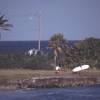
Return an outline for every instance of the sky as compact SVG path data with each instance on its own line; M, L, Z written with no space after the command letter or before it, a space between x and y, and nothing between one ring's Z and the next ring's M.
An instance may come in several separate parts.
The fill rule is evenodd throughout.
M11 29L11 31L1 31L0 29L1 36L1 40L4 41L14 41L19 40L17 41L30 40L38 40L39 36L39 31L41 35L41 40L46 40L50 39L50 37L56 33L62 33L67 40L79 40L84 39L90 37L100 38L100 0L0 0L0 13L1 15L4 14L6 19L10 20L9 21L9 23L13 24L13 26ZM40 15L40 19L39 17Z

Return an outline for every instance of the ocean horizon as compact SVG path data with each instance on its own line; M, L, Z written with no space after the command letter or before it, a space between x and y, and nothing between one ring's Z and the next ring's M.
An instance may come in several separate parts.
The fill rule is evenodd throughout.
M33 49L38 49L38 41L34 40L36 41L0 41L0 53L23 53L28 51L29 50L35 48ZM43 51L47 51L48 47L48 45L49 41L47 40L41 40L41 50ZM80 40L70 40L68 41L69 45L73 45L75 43L79 41Z

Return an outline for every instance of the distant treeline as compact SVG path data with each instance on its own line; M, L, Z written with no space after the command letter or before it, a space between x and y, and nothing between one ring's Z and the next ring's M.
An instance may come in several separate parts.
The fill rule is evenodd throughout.
M94 38L88 38L84 40L82 40L80 41L75 44L71 47L66 47L66 46L64 47L63 45L63 56L62 54L63 62L63 67L66 68L72 68L79 65L84 64L88 64L92 67L90 68L98 68L99 70L100 66L100 39ZM1 70L3 67L3 69L16 68L20 69L24 68L29 69L53 69L55 67L54 64L54 54L51 52L45 54L33 55L31 56L19 53L0 54L0 66Z

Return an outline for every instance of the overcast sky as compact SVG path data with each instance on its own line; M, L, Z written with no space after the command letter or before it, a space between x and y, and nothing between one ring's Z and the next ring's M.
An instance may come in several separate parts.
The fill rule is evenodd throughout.
M9 23L13 24L13 28L11 28L11 31L0 31L2 35L1 41L2 40L36 40L38 39L39 27L39 15L41 16L40 25L41 39L44 40L48 40L53 34L58 33L63 33L64 37L68 40L75 40L84 39L88 37L93 37L100 38L100 0L0 0L0 13L5 15L8 20L9 20Z

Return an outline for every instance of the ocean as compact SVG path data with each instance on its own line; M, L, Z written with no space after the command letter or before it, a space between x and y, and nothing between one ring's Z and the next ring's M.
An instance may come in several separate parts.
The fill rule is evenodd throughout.
M34 48L37 49L38 49L38 41L0 41L0 53L22 53ZM43 51L47 51L48 49L48 43L50 42L46 41L41 41L41 50ZM69 41L69 45L72 45L77 42L77 40L73 41L75 40L71 41Z
M100 100L100 86L88 86L84 87L76 87L60 88L52 88L38 89L34 89L22 90L18 90L0 91L0 100Z
M22 53L34 48L34 49L38 49L38 41L0 41L0 53ZM46 49L48 46L48 41L41 41L41 50L44 50L42 51L46 50Z

